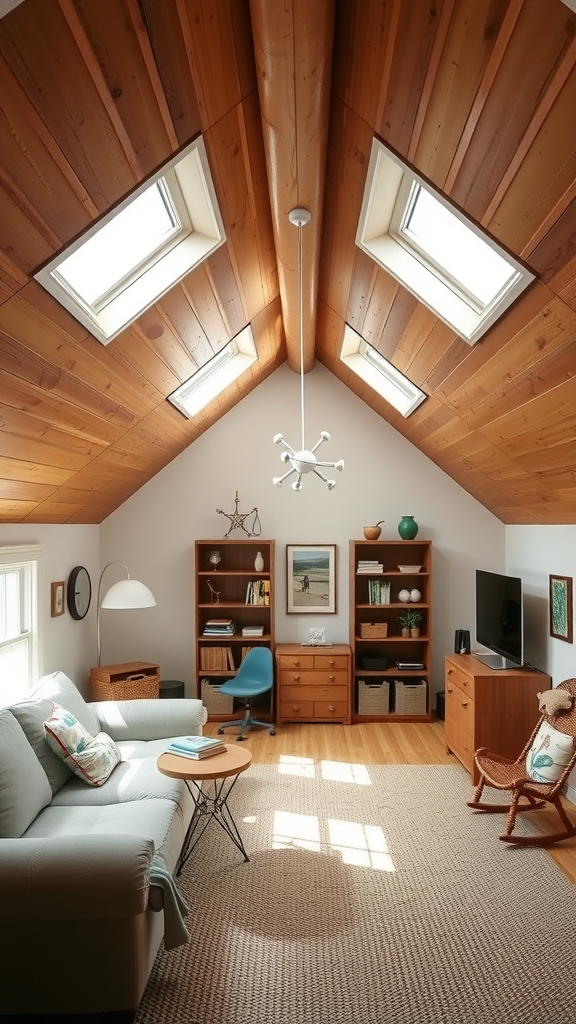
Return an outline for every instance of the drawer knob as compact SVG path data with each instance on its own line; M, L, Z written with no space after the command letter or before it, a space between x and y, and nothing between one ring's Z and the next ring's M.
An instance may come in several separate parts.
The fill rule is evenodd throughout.
M329 679L330 681L334 681L335 680L335 676L333 675L329 675Z
M334 712L335 710L335 706L329 705L328 709L330 712Z
M466 708L467 707L469 702L468 701L464 701L460 703L462 703L462 707Z
M296 668L297 667L300 665L300 661L298 660L293 660L293 664Z
M448 687L448 693L450 693L450 694L454 692L453 689L454 688Z
M295 681L299 681L300 680L300 676L299 674L295 674L294 673L293 678Z
M300 706L298 705L293 705L292 708L292 710L296 712L300 710Z
M334 666L335 663L333 659L330 659L329 661L329 665L332 666Z

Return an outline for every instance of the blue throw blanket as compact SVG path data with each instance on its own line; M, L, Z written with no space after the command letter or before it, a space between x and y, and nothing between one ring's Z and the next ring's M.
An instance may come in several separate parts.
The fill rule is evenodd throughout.
M166 950L170 950L188 942L190 937L183 918L188 915L189 909L178 890L173 875L167 868L161 856L155 852L151 863L149 877L151 886L157 886L161 889L163 896L164 924L164 945Z

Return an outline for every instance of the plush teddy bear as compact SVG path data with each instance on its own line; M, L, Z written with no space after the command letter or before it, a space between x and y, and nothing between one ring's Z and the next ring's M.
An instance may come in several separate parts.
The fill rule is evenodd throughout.
M537 694L539 701L539 710L550 717L557 715L559 711L571 708L573 700L573 696L564 690L556 689L551 689Z

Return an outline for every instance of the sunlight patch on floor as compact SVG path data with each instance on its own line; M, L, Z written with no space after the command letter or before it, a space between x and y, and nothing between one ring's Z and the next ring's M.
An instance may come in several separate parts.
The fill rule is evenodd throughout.
M323 825L317 816L277 810L274 813L272 848L276 849L297 847L312 852L322 852L322 846L328 845L331 852L340 853L343 863L379 871L394 872L395 868L383 830L377 826L335 819L328 819L324 827L327 834L326 841L322 838Z
M320 760L318 767L319 772L322 778L328 781L338 781L362 785L372 785L368 765L336 761ZM279 774L292 775L302 777L315 778L317 773L315 760L311 758L286 755L280 755L278 769Z

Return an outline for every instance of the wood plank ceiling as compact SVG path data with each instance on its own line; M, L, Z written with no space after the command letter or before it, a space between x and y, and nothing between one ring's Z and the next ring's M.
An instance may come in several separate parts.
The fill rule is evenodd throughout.
M576 512L576 15L558 0L97 0L25 0L0 21L0 520L6 522L99 523L284 361L299 370L296 235L286 216L295 205L310 208L314 219L303 235L306 370L318 360L504 523L575 523ZM201 132L206 146L227 235L226 244L104 348L32 279L34 271ZM481 342L472 349L357 248L354 242L373 134L383 139L530 268L538 279ZM252 323L259 359L240 381L192 421L186 421L165 398L247 323ZM430 396L406 422L338 360L344 322L348 322Z

